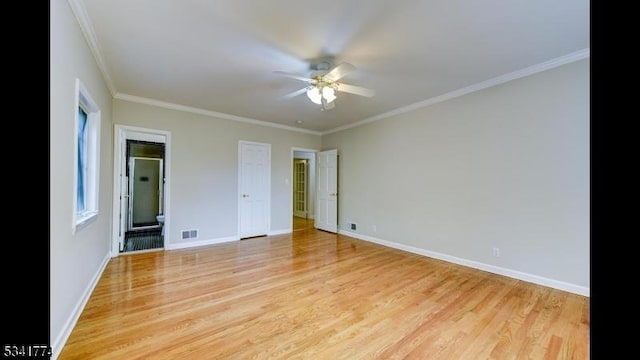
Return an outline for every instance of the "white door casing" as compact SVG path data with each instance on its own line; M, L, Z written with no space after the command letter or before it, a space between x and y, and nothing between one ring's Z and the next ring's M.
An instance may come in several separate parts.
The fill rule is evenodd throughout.
M318 229L336 233L337 231L337 207L338 191L337 182L338 160L337 162L338 154L337 149L322 151L317 153L317 178L317 199L316 203L317 209L315 217L315 227Z
M172 242L169 237L171 222L170 210L171 158L171 133L163 130L145 128L126 125L114 124L114 165L113 218L111 256L114 257L119 256L120 252L123 248L127 222L128 192L128 178L126 175L126 167L127 163L126 154L126 143L127 139L160 143L165 144L164 163L164 185L162 189L162 210L165 216L164 228L165 240L165 244Z
M239 169L238 218L239 228L238 233L240 238L244 238L265 235L269 233L270 225L270 144L266 144L243 141L239 141Z

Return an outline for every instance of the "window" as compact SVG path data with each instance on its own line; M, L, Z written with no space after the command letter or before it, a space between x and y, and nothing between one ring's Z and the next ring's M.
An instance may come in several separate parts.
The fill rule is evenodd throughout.
M77 159L78 157L77 166L77 186L76 190L77 194L76 199L76 212L81 213L87 208L85 199L85 195L87 172L87 131L88 133L87 124L87 114L83 107L79 105L78 110L78 126L77 133L78 131L77 139L78 145L77 152L78 150Z
M74 217L73 228L74 232L84 227L97 218L98 212L98 188L99 170L100 110L78 78L76 84L76 106L75 147L74 151L75 165Z

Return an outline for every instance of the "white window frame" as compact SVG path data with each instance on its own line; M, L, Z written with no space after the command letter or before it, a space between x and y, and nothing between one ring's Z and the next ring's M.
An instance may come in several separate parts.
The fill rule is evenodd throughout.
M73 165L74 173L73 181L74 185L73 190L73 218L72 231L74 233L83 228L97 219L99 206L99 181L100 159L100 143L101 111L85 87L79 79L76 79L76 88L74 112L75 121L74 134L74 161ZM85 209L81 212L77 212L78 172L78 137L79 121L78 108L81 107L87 115L87 135L86 139L87 145L86 173L85 202Z

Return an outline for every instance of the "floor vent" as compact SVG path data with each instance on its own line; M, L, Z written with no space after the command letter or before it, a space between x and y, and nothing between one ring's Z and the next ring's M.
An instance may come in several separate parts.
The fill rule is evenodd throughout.
M198 230L184 230L186 231L182 231L182 239L194 239L198 237Z

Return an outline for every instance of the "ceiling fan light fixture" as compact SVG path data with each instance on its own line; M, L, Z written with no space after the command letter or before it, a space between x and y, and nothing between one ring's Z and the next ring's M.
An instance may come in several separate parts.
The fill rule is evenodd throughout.
M332 87L328 86L314 86L309 88L306 93L309 99L316 104L322 104L323 100L327 103L332 103L336 98L335 91Z
M286 95L282 98L291 98L306 93L307 97L314 103L320 105L322 111L333 109L335 106L336 92L343 92L368 97L374 96L375 92L374 90L348 84L340 83L338 81L356 68L348 63L343 63L334 67L329 70L332 62L326 61L321 64L312 65L310 70L316 70L309 77L278 71L274 72L294 79L308 82L307 86Z
M335 100L336 99L335 92L335 91L332 87L326 86L322 88L322 95L327 102L328 103L329 103Z
M306 93L309 99L316 104L321 104L321 100L322 96L319 91L318 87L315 86L309 89L308 89Z

